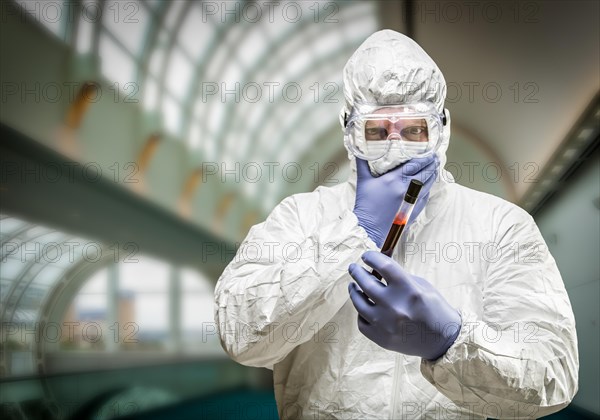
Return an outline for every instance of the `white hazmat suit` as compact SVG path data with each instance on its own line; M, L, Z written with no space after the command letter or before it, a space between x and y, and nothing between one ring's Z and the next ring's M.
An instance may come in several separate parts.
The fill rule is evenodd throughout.
M369 419L392 418L495 418L540 417L566 407L578 389L578 363L577 342L573 312L559 272L531 215L503 199L458 185L443 169L430 192L428 203L404 235L392 257L409 272L428 280L462 316L461 334L443 356L434 361L385 350L362 335L357 328L357 313L348 295L349 264L359 262L365 250L379 250L358 222L353 210L356 187L356 169L354 161L349 181L333 187L320 187L310 193L297 194L284 199L261 224L255 225L218 281L215 291L215 318L224 350L239 364L273 369L275 394L280 418L352 418ZM376 32L361 45L344 68L345 113L357 98L384 104L428 100L442 111L446 88L442 74L433 61L414 41L391 30ZM442 144L437 153L443 168L450 135L448 120Z

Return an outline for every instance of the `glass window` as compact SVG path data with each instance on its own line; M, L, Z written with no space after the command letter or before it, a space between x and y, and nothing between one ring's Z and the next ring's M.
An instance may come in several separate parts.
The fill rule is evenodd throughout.
M193 68L192 64L179 48L175 48L170 56L166 76L166 84L167 88L175 97L177 99L181 101L187 97L190 86L191 78L193 72Z
M62 267L54 266L54 264L47 264L37 275L33 282L37 286L46 288L50 287L56 283L60 279L64 273L64 269Z
M215 29L208 17L203 13L198 3L192 3L190 9L186 14L184 21L178 34L178 40L182 47L195 63L199 59L201 55L213 40Z
M176 29L175 26L184 7L189 2L185 1L170 1L169 6L165 20L165 27L170 30L173 31Z
M226 108L226 104L219 100L212 100L210 104L211 105L205 118L207 125L208 130L216 135L221 134L221 130L223 129L223 125L222 121L224 117ZM215 138L210 138L207 142L214 142L217 140ZM218 97L216 94L215 96L217 99Z
M137 262L122 262L119 266L120 283L119 285L120 289L138 291L146 293L155 292L165 292L167 289L167 282L169 278L169 265L161 261L148 257L139 257Z
M118 317L119 329L130 339L120 340L121 348L127 350L165 350L169 335L169 301L168 297L170 276L170 266L164 262L147 257L140 257L138 263L119 263Z
M145 91L144 92L144 98L143 103L144 109L149 111L156 109L157 104L158 100L158 84L152 76L148 76L146 79L146 82L144 86Z
M253 29L246 33L239 46L236 51L241 64L246 68L248 68L255 64L257 60L268 46L261 29L257 26L253 26Z
M10 217L7 217L0 220L0 233L3 237L7 236L20 229L26 225L26 223L18 219Z
M147 9L136 0L121 1L113 0L107 2L104 7L103 22L105 28L113 34L125 47L130 52L136 56L138 56L142 49L145 35L145 30L149 22L150 17Z
M149 65L149 70L150 74L158 78L161 74L165 59L165 53L168 42L169 37L167 31L161 30L158 35L157 42L150 56Z
M184 346L189 349L208 344L218 342L218 337L216 327L214 321L214 287L208 280L199 273L193 270L183 269L181 272L181 288L182 296L180 309L181 313L182 330Z
M283 11L284 4L274 3L277 5L273 8L274 12L273 17L274 17L272 23L266 20L262 26L266 32L266 36L270 39L277 39L282 36L289 35L290 30L292 30L295 25L287 20L285 13ZM290 15L295 8L291 8ZM263 19L264 20L267 16L264 16Z
M104 268L93 274L80 290L67 310L63 319L63 325L72 328L71 333L62 334L60 348L64 350L106 350L106 340L111 340L108 327L108 298L107 291L108 269Z
M101 59L101 73L111 82L117 82L120 89L124 89L127 83L135 82L135 64L132 58L106 34L102 34L100 38L99 47L99 52Z
M197 120L192 125L190 131L188 141L190 148L195 149L199 147L201 134L200 124Z
M203 75L203 80L208 83L212 83L217 82L220 78L220 72L222 72L223 67L226 60L231 58L229 48L227 48L223 45L219 45L221 46L211 53L213 54L202 64L207 67ZM202 89L202 85L200 85L200 89ZM200 96L202 93L200 91Z
M340 31L336 30L330 30L324 34L321 34L318 38L312 45L316 54L318 58L330 55L334 51L338 49L340 45L343 45L344 40Z
M163 101L163 108L165 127L169 132L175 135L179 134L181 128L180 124L181 114L181 108L180 104L175 101L171 96L165 95Z
M211 133L205 132L206 139L203 139L202 143L203 147L204 156L206 161L213 161L217 158L217 154L215 136Z
M297 51L297 53L291 55L284 65L285 65L285 72L295 77L299 77L301 75L306 72L306 67L310 66L314 63L315 59L310 53L311 51L307 48L302 48ZM309 95L305 95L305 97L311 97L310 93Z
M64 233L58 232L51 232L35 239L36 243L40 244L42 251L49 246L54 246L62 241L65 237Z
M50 233L54 231L50 229L43 226L35 225L34 225L25 232L22 236L25 239L30 239L39 237L48 233Z
M81 15L78 24L77 31L76 50L81 54L89 53L91 51L92 47L94 28L95 23L99 20L101 15L100 8L96 0L85 0L82 2Z
M0 278L0 301L4 302L4 301L10 290L13 284L13 281L8 279L2 278Z
M18 307L13 316L12 322L33 322L37 321L38 314L41 309L43 303L48 292L48 286L43 284L39 284L31 283L24 291L18 303ZM20 314L26 317L22 319L18 319L19 314ZM38 267L31 269L36 271L40 268Z
M22 260L18 258L18 250L16 255L13 257L7 257L2 260L2 268L0 271L0 277L4 279L14 280L19 276L21 272L26 266L26 265Z

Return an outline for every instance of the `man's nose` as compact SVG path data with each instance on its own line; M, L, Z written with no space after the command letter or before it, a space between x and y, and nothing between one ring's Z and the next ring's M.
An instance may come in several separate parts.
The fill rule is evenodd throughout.
M399 138L401 134L401 128L399 124L394 123L390 123L388 129L388 137L394 135L394 137L398 137Z

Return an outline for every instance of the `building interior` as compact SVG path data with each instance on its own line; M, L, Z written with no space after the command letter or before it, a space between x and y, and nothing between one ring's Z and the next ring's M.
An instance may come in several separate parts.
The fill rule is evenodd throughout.
M571 404L551 418L598 418L600 414L600 159L600 2L592 1L441 2L437 1L337 1L307 2L99 0L2 1L0 78L2 87L0 175L1 303L0 404L3 419L208 418L277 418L271 370L235 364L222 349L214 322L213 293L216 282L252 226L262 222L280 201L291 195L346 181L351 168L338 116L343 101L342 68L354 50L373 32L388 27L413 37L442 69L448 86L446 105L452 116L452 134L446 168L459 184L500 197L526 209L534 218L560 270L576 317L580 365L579 390Z

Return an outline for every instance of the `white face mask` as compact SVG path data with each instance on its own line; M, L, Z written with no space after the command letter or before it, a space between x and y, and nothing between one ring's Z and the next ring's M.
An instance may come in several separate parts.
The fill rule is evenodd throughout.
M378 155L384 154L381 158L374 160L368 162L372 174L377 176L383 174L416 156L426 153L428 144L427 142L417 142L400 140L396 140L388 144L384 142L367 142L369 154Z

